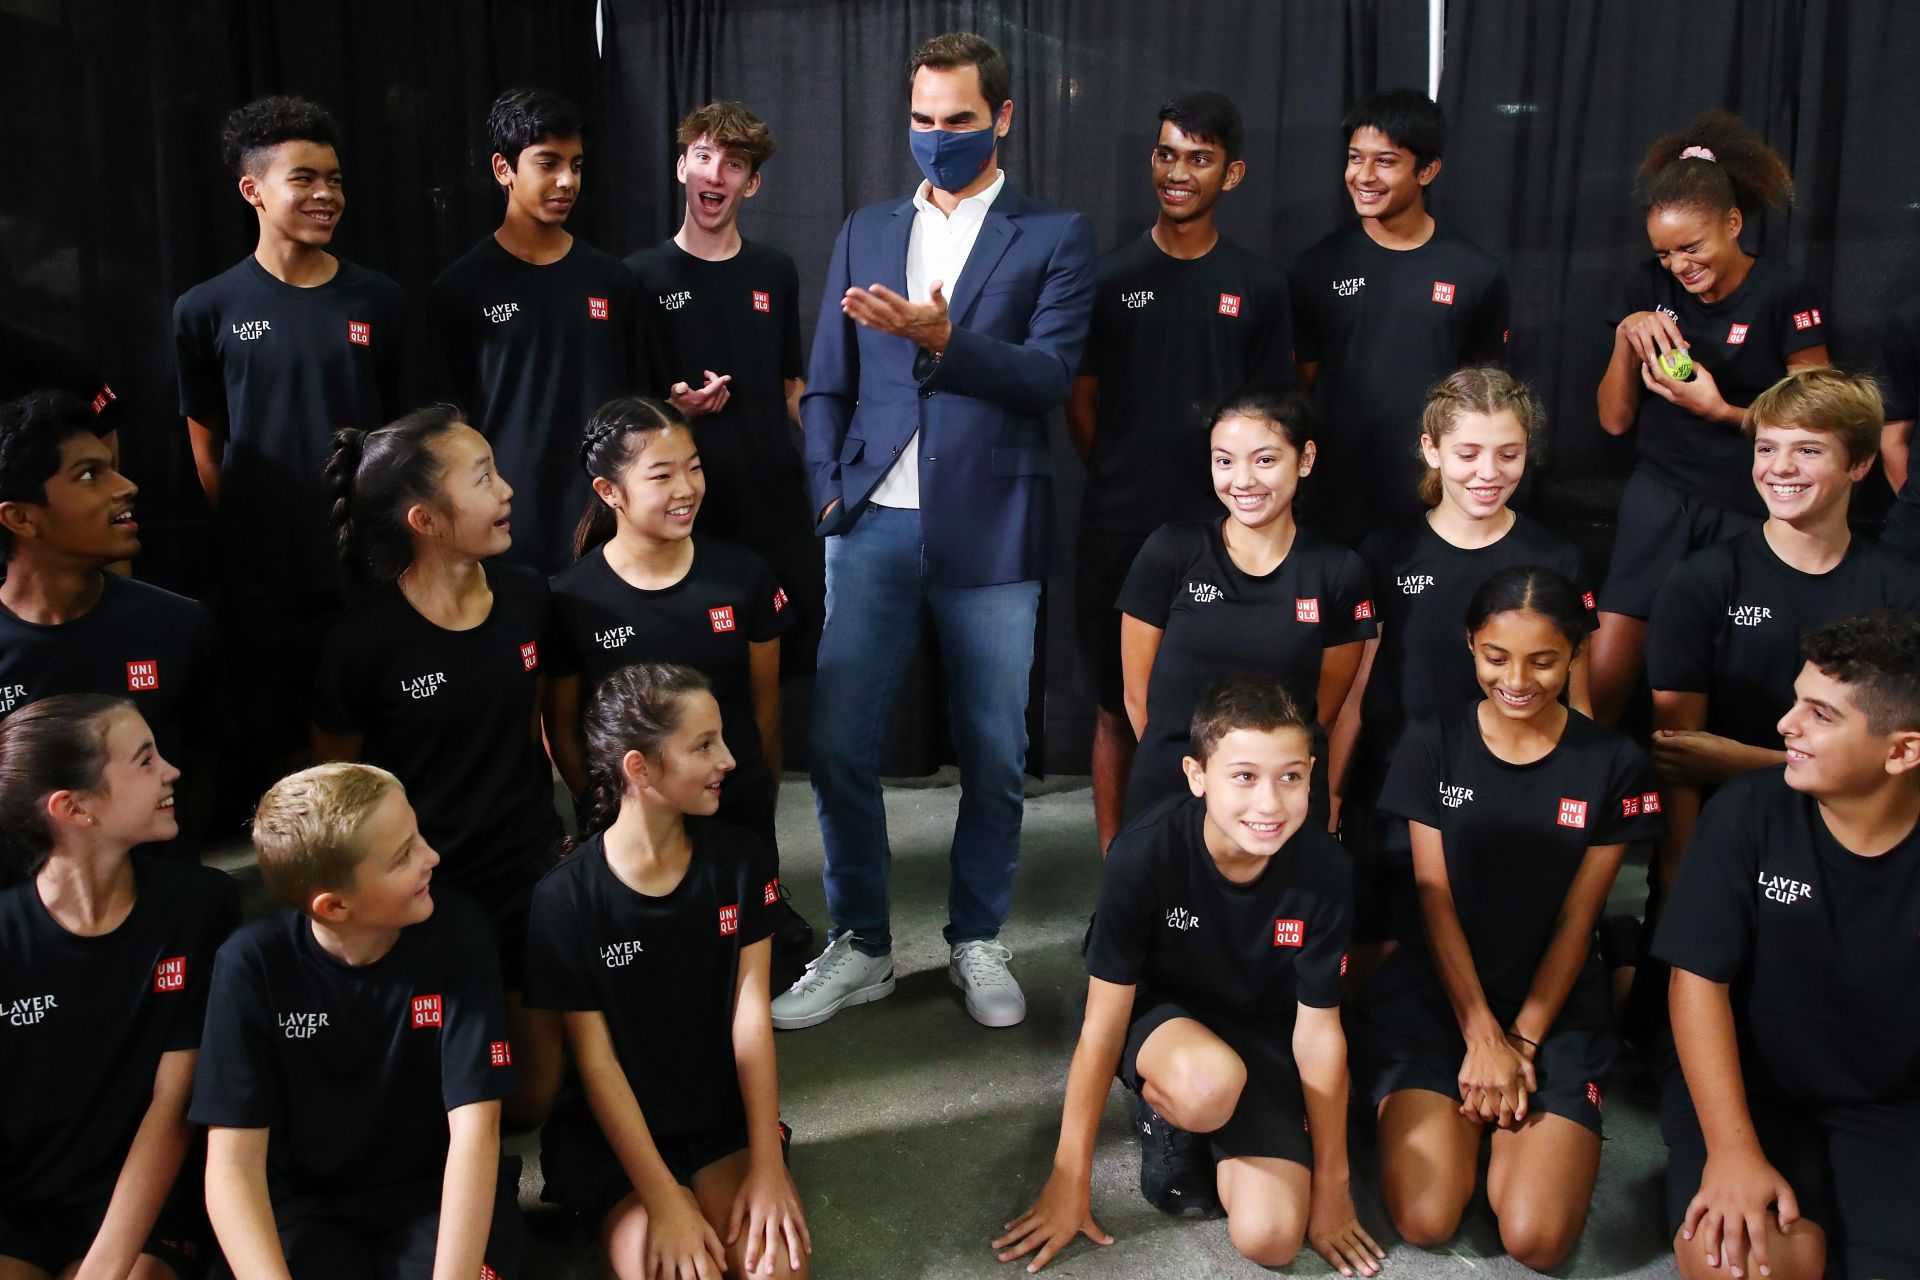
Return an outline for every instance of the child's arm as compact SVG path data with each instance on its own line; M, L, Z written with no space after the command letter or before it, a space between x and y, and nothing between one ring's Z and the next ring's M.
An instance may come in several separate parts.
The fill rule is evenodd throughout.
M580 729L581 719L580 676L570 675L550 678L546 683L543 716L547 748L554 765L570 793L577 798L583 795L588 787Z
M705 1220L691 1192L677 1183L658 1152L638 1103L615 1052L603 1012L596 1010L571 1010L564 1013L566 1033L592 1113L640 1197L647 1216L645 1274L680 1275L692 1270L703 1280L716 1279L725 1269L725 1253L717 1234Z
M469 1280L481 1274L490 1233L499 1168L500 1101L492 1100L458 1106L448 1112L449 1137L432 1280Z
M1136 988L1090 978L1085 1019L1069 1071L1060 1133L1051 1173L1034 1205L1010 1223L1005 1234L993 1242L999 1262L1012 1261L1039 1250L1026 1271L1037 1273L1081 1232L1102 1246L1113 1240L1091 1215L1091 1172L1099 1119L1123 1050Z
M191 1142L191 1128L187 1120L197 1050L182 1050L163 1053L155 1074L152 1097L115 1184L104 1219L72 1280L125 1280L139 1256L177 1176Z
M782 770L783 748L781 720L780 671L780 642L777 637L771 640L755 642L749 644L750 676L753 694L755 723L761 738L765 762L777 781Z
M1625 854L1625 843L1588 847L1561 907L1554 934L1534 974L1527 996L1507 1032L1522 1043L1522 1054L1531 1061L1551 1029L1590 954L1597 922Z
M1147 701L1151 675L1165 631L1130 614L1123 614L1121 620L1121 649L1124 706L1135 740L1142 739L1148 720Z
M1346 1044L1338 1007L1324 1008L1298 1004L1291 1046L1302 1083L1314 1159L1307 1238L1312 1247L1344 1276L1372 1275L1380 1268L1375 1260L1386 1256L1357 1220L1351 1195L1347 1139L1348 1076Z
M208 1130L208 1162L206 1174L207 1206L211 1223L235 1280L292 1280L280 1244L265 1173L269 1129L238 1129L215 1126Z
M779 1110L776 1061L770 1011L769 977L771 941L765 937L743 949L739 964L732 1030L732 1042L747 1123L749 1167L729 1213L727 1244L734 1244L743 1229L748 1233L742 1257L749 1274L767 1267L784 1239L790 1270L800 1271L802 1253L811 1254L811 1240L796 1188L784 1164L779 1137Z
M1328 732L1328 780L1334 811L1328 829L1337 830L1339 802L1342 797L1350 775L1361 732L1361 708L1380 642L1377 636L1365 641L1360 664L1336 717Z

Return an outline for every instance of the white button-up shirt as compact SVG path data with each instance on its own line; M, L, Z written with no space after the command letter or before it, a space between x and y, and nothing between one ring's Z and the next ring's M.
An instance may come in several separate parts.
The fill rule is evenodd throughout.
M907 297L915 303L929 302L932 282L941 281L943 295L950 299L955 285L969 257L989 209L1005 184L1005 170L997 170L995 181L981 193L963 199L950 216L942 213L929 197L930 184L923 181L913 197L916 212L910 233L906 265ZM882 506L913 509L920 508L918 463L919 437L917 429L893 464L871 492L868 500Z

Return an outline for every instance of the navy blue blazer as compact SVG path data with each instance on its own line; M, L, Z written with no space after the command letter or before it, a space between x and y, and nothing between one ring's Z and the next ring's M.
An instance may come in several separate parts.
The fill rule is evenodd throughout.
M1094 234L1085 215L1040 204L1005 186L990 207L959 280L946 282L953 336L938 362L910 340L859 326L839 309L847 288L881 283L905 296L907 248L916 213L912 198L865 207L848 216L834 245L801 410L813 511L841 501L816 529L822 537L843 533L858 520L868 495L918 431L922 531L930 576L944 585L984 585L1042 578L1048 573L1053 516L1047 418L1068 396L1088 329L1093 297Z

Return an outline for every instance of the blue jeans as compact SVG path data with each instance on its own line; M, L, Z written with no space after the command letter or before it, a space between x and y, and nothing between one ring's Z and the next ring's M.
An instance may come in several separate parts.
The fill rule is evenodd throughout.
M879 776L881 753L899 685L916 649L924 614L931 612L950 686L950 716L963 789L950 849L948 945L995 937L1010 913L1022 818L1027 739L1025 721L1040 583L1036 580L973 587L945 586L928 580L918 510L869 506L849 531L826 539L826 618L813 693L810 733L811 777L825 850L825 890L834 937L851 932L857 949L870 956L890 953L890 853Z

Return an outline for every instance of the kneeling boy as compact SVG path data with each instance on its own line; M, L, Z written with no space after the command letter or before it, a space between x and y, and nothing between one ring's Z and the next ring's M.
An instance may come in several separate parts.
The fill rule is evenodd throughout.
M437 855L422 838L400 782L384 769L338 762L305 770L278 782L259 803L252 828L263 882L293 908L243 927L221 948L215 967L190 1119L210 1127L206 1186L210 1217L231 1269L242 1280L319 1276L342 1280L399 1275L448 1280L521 1280L524 1244L513 1178L500 1176L499 1100L515 1091L493 940L480 908L448 891L429 892Z
M1793 706L1780 722L1787 764L1741 775L1722 787L1701 815L1655 941L1654 954L1672 966L1669 1007L1682 1070L1667 1081L1661 1125L1670 1149L1667 1206L1682 1276L1767 1275L1782 1280L1826 1274L1830 1257L1854 1277L1920 1276L1920 1220L1912 1212L1912 1190L1920 1184L1920 1025L1913 1003L1920 972L1920 619L1885 610L1842 618L1806 635Z
M1351 871L1347 856L1328 834L1306 824L1312 760L1309 724L1279 685L1267 679L1233 676L1204 695L1190 724L1194 754L1183 761L1192 796L1149 811L1117 836L1104 864L1100 897L1086 952L1090 980L1085 1021L1072 1062L1054 1170L1037 1202L994 1244L1003 1262L1038 1251L1029 1270L1039 1270L1081 1231L1102 1245L1111 1241L1091 1216L1091 1167L1100 1112L1115 1071L1139 1099L1143 1192L1163 1210L1208 1199L1216 1189L1235 1247L1260 1266L1286 1266L1306 1240L1344 1275L1375 1273L1381 1252L1355 1218L1348 1182L1346 1046L1338 1012L1351 916ZM1179 1186L1176 1170L1199 1163L1215 1167L1211 1182Z

